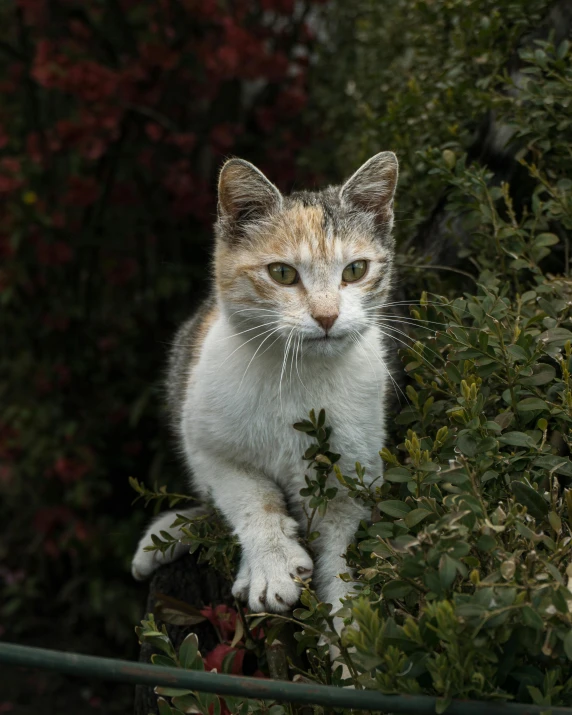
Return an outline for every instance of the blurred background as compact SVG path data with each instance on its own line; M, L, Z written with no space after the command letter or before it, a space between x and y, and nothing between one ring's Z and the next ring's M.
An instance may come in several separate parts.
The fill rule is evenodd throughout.
M422 271L443 187L430 171L429 152L469 152L469 158L511 172L511 164L501 145L487 144L500 78L511 72L520 43L545 23L553 4L544 0L514 0L510 3L483 0L206 0L18 0L0 3L0 586L0 638L16 642L135 659L138 649L133 629L143 615L146 587L131 580L129 561L148 514L134 499L127 477L180 490L184 482L164 420L161 380L171 334L202 297L208 282L217 171L225 157L241 156L255 163L282 189L321 187L350 175L372 153L395 150L401 162L396 231L401 253L401 290L419 292L441 280L433 270ZM0 673L0 712L129 712L131 688L106 685L85 686L53 675L17 675L4 669ZM447 255L449 266L468 257L470 250L463 246Z

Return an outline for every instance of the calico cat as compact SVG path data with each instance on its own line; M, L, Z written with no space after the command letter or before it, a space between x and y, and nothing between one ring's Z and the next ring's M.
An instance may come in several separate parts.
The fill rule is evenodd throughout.
M252 611L284 611L292 607L300 595L299 579L311 576L320 598L338 609L350 586L337 576L348 571L344 556L361 519L369 517L364 507L340 489L324 515L312 528L321 533L313 543L314 562L297 537L306 530L304 501L299 492L305 485L303 455L311 440L291 426L313 408L326 408L333 450L342 454L341 469L350 474L357 459L364 465L368 479L378 478L383 467L378 453L385 443L385 394L388 377L386 347L376 319L390 292L394 246L391 235L398 166L394 153L382 152L370 159L343 186L285 196L253 165L237 158L227 161L220 172L212 296L177 333L169 367L168 398L172 421L189 466L195 494L217 506L240 541L242 558L232 594L247 601ZM133 558L132 571L137 580L149 576L159 565L186 552L183 544L165 554L143 549L152 543L151 534L163 530L176 535L175 511L160 516L145 533Z

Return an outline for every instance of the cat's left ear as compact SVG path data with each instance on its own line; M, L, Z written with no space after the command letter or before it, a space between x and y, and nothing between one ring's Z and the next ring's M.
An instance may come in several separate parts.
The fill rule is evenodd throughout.
M340 190L340 197L342 202L363 211L374 213L378 223L385 224L392 219L393 200L398 178L398 162L394 152L380 152L371 158L347 180Z

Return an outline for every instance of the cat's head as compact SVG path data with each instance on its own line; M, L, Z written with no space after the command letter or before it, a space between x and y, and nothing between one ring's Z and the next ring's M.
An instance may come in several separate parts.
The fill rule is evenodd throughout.
M329 187L319 192L302 192L286 197L253 165L240 159L231 159L224 164L220 174L218 216L216 227L215 278L219 300L228 318L256 343L264 339L269 347L274 342L302 339L303 353L337 354L366 332L375 319L375 308L387 298L391 280L394 245L391 236L393 221L393 200L398 174L397 158L390 152L382 152L371 158L340 187Z

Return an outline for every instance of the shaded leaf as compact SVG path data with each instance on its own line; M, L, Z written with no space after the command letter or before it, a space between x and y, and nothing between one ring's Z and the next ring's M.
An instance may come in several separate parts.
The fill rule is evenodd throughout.
M542 519L549 513L549 505L539 493L531 487L522 482L513 481L510 486L513 493L517 501L524 506L526 506L530 514L537 519Z
M184 640L179 649L179 660L182 668L191 669L197 655L199 645L197 635L191 632Z
M397 518L403 517L411 511L411 507L404 503L398 500L384 500L386 501L381 501L378 505L379 510L390 516Z

